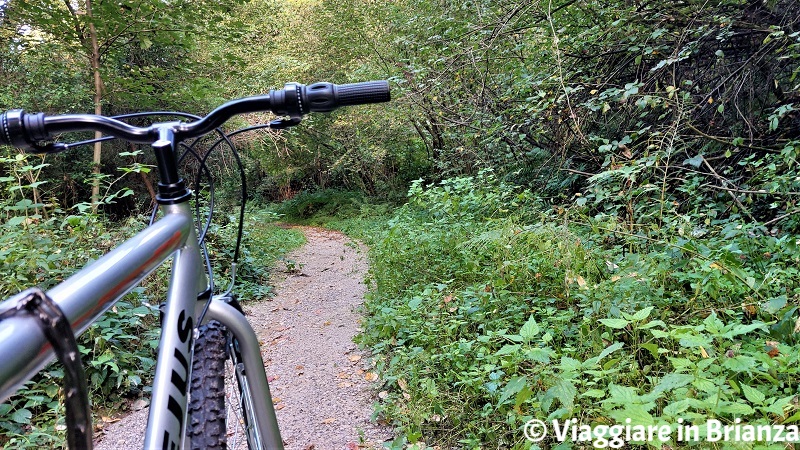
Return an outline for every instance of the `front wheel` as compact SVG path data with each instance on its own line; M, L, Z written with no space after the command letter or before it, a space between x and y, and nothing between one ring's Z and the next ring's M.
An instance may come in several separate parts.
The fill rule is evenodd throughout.
M199 328L199 335L195 343L192 372L187 433L190 440L192 450L244 449L259 450L263 448L256 430L251 424L256 423L252 417L251 396L246 375L240 360L236 341L221 323L214 320Z

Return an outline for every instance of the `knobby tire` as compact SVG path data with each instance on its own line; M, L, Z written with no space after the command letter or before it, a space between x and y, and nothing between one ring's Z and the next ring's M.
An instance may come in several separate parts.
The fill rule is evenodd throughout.
M251 399L236 343L223 325L216 321L212 321L200 328L199 338L195 341L189 408L189 423L187 429L188 436L191 440L191 450L247 449L258 450L262 448L259 437L251 425L256 421L252 416Z
M187 429L188 436L191 440L191 450L220 450L227 449L227 434L225 388L226 339L224 327L219 322L213 321L200 328L200 332L195 344L192 368L189 409L189 421Z

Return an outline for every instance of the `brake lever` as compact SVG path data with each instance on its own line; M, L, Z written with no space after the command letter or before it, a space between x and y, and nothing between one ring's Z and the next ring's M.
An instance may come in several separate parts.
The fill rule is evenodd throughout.
M43 145L35 144L30 144L30 152L37 154L53 154L60 153L69 149L70 148L67 144L54 142Z
M279 119L269 122L269 127L272 129L285 129L297 125L301 122L301 118L297 117L293 117L288 119L284 118Z

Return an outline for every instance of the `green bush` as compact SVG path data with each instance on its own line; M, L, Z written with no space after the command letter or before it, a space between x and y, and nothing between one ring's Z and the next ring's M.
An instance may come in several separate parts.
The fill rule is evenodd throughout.
M368 315L360 342L372 348L390 399L378 408L402 429L396 444L421 441L446 448L530 448L521 428L530 419L575 419L588 424L624 423L625 417L644 425L717 418L725 422L739 418L751 424L792 422L800 419L797 401L800 346L796 329L798 284L796 236L779 237L730 221L708 223L701 234L686 221L682 234L665 229L656 237L627 233L612 217L582 218L575 211L545 209L530 193L505 185L487 171L478 176L452 179L425 187L419 181L410 188L408 204L398 210L383 238L370 249L372 288L366 306Z

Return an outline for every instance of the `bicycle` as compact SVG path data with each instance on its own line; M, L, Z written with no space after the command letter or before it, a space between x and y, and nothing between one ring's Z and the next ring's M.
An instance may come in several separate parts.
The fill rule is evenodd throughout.
M0 143L36 153L55 153L101 140L116 139L152 146L159 175L157 202L163 217L156 221L154 211L150 226L46 292L34 287L0 303L0 353L6 361L0 368L0 402L4 402L56 356L64 366L67 437L68 448L92 449L92 430L86 383L75 339L156 268L172 256L173 262L160 324L162 323L145 440L145 449L227 448L225 382L237 389L235 404L229 405L240 409L246 444L251 449L283 449L257 337L232 292L236 279L236 266L242 235L245 198L241 203L238 234L228 290L215 294L213 275L203 241L213 212L209 211L205 228L200 221L200 212L189 207L192 193L179 173L178 162L190 153L199 160L198 172L205 171L205 157L200 157L187 142L216 131L221 136L212 149L235 134L259 128L282 129L297 125L308 112L330 112L338 107L390 101L389 85L385 80L341 85L320 82L307 86L293 82L263 95L229 101L202 118L182 113L150 113L119 116L30 114L18 109L0 114ZM271 122L225 134L217 129L234 115L269 111L281 117ZM122 121L151 114L176 116L193 120L158 122L142 128ZM108 136L69 144L58 142L59 134L96 130ZM222 374L226 361L233 375Z

